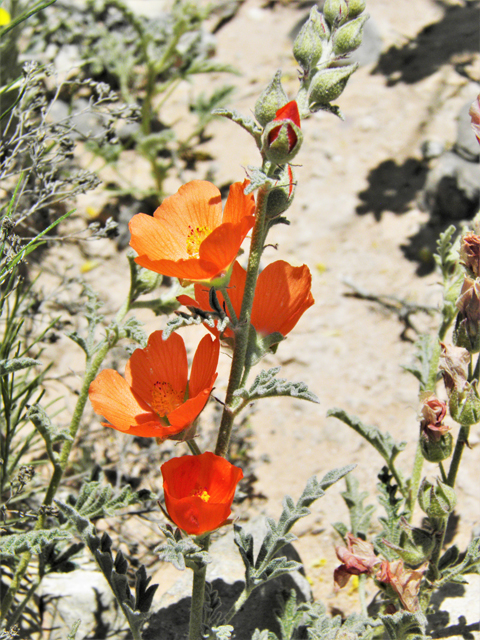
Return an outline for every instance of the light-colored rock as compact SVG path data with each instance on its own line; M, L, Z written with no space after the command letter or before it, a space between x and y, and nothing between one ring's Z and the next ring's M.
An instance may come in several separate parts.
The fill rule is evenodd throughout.
M466 638L478 640L480 636L480 574L469 574L465 576L468 584L448 584L432 596L431 604L436 612L429 616L429 625L428 632L435 638L449 638L449 640L462 640Z

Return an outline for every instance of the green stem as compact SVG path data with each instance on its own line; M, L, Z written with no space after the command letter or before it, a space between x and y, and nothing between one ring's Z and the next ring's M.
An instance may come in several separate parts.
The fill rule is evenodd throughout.
M232 619L240 610L243 606L252 592L244 588L240 595L234 604L225 616L225 624L228 624Z
M223 457L227 455L233 423L235 403L236 399L234 393L241 385L249 339L250 319L255 289L265 237L267 189L262 187L258 192L256 205L255 220L252 236L243 300L238 324L235 330L235 343L229 381L226 394L225 404L218 435L215 454Z
M227 287L223 287L219 289L223 296L228 312L230 318L233 324L236 325L238 324L238 319L229 296Z
M456 478L460 463L464 448L468 441L470 430L470 426L461 426L457 439L455 448L450 466L447 480L447 484L453 488L455 485Z
M199 567L195 564L192 568L193 572L193 578L192 595L189 625L189 640L203 640L203 619L205 592L206 565ZM197 537L197 542L202 546L203 550L207 551L210 543L210 534L199 540Z
M201 451L198 445L195 441L194 439L187 440L187 444L191 451L193 455L201 455Z
M362 614L367 617L368 616L366 600L365 586L367 577L365 573L358 576L358 589L361 608Z
M407 510L409 514L408 520L411 521L418 494L419 486L421 481L424 458L421 447L420 440L419 438L417 445L414 461L413 469L411 477L409 492L407 503Z

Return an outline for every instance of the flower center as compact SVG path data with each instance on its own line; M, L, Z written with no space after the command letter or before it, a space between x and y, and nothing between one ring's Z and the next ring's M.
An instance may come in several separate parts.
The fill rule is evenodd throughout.
M186 248L187 254L191 257L198 257L199 253L199 249L202 242L209 236L212 231L209 227L205 226L199 226L195 227L189 226L189 232L187 236L186 243Z
M207 492L206 488L197 488L192 491L191 496L194 497L198 497L205 502L209 502L211 495Z
M170 383L157 381L154 385L152 392L152 398L151 405L154 410L160 417L164 417L178 407L183 403L183 392L174 390Z

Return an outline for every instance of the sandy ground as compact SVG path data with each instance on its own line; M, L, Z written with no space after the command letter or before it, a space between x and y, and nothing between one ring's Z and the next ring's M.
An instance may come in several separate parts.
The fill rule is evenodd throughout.
M279 246L265 251L264 264L282 258L294 264L308 263L313 275L313 294L316 301L278 351L263 362L263 368L282 365L282 376L295 381L302 380L320 397L320 406L284 398L259 402L250 419L255 491L265 497L249 507L250 512L278 516L285 492L297 499L310 476L353 462L362 488L373 492L383 459L345 425L325 414L336 405L408 443L398 462L407 475L412 466L418 427L418 388L416 380L401 367L413 361L414 345L400 337L404 327L396 315L375 303L348 296L347 279L371 293L391 295L415 303L436 307L441 299L437 276L420 260L426 246L411 241L429 220L429 214L419 209L413 176L401 171L408 163L421 160L420 147L426 139L453 145L456 133L456 115L463 104L477 95L480 86L456 69L454 56L466 53L459 48L448 56L441 48L411 51L410 68L390 61L391 81L370 62L353 75L338 103L345 116L344 122L323 111L302 124L306 142L296 159L298 184L295 202L289 213L292 225L275 227L269 240ZM297 86L296 65L291 53L291 32L308 13L308 8L293 5L265 8L259 0L246 0L235 17L218 32L218 59L235 65L242 75L227 80L238 87L230 106L250 114L257 96L276 70L282 68L285 90L294 98ZM329 607L349 611L358 610L357 593L345 590L334 596L332 572L337 563L333 546L340 541L330 524L348 518L340 493L344 487L342 481L312 507L312 516L299 522L297 546L316 597L324 599ZM383 63L390 46L404 47L429 24L448 34L447 4L430 0L403 3L392 0L369 0L367 8L382 40ZM211 165L217 185L244 179L244 167L260 162L255 145L245 132L229 121L218 121L210 128L213 137L204 147L215 158ZM480 522L478 467L480 461L479 430L476 426L458 478L458 526L455 541L463 548ZM118 253L111 242L90 243L81 256L100 260L100 265L85 276L105 298L107 311L113 311L121 302L128 270L124 252ZM69 343L62 339L52 349L59 372L80 371L82 360L73 358ZM80 265L71 248L55 251L56 266L74 273ZM372 171L390 159L394 164L386 184L372 179ZM216 393L221 398L227 383L229 358L223 355ZM202 89L202 77L193 86L178 90L176 104L185 105L190 91ZM165 318L157 319L146 313L139 314L149 331L164 326ZM436 320L420 314L413 319L422 330L435 330ZM111 447L120 447L116 433L101 435ZM193 346L202 331L182 331ZM202 165L197 173L187 172L184 180L205 176L206 167ZM144 182L146 172L138 165L130 170ZM170 193L181 184L174 177L166 183ZM426 464L425 473L435 476L435 466ZM451 2L451 10L460 11L461 3ZM89 203L88 198L80 203L81 214ZM116 357L123 372L123 356ZM431 242L436 231L426 231ZM214 83L225 83L225 77L218 77ZM70 376L68 385L77 386ZM243 516L245 503L238 508Z

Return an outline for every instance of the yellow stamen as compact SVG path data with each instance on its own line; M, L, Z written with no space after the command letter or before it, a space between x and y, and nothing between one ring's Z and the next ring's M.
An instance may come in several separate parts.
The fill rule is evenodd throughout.
M199 253L199 249L202 242L209 236L212 231L209 227L205 226L201 226L193 227L189 226L189 233L187 237L186 244L186 248L187 254L191 257L198 257Z
M211 496L209 494L205 488L202 489L198 488L193 491L191 495L195 497L200 497L204 502L208 502L209 501Z
M178 407L183 403L183 392L174 390L170 383L166 382L156 382L152 391L152 396L151 405L154 410L160 417L164 417Z

